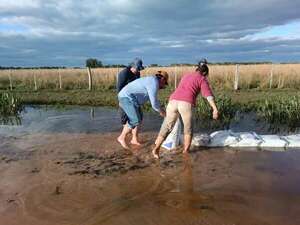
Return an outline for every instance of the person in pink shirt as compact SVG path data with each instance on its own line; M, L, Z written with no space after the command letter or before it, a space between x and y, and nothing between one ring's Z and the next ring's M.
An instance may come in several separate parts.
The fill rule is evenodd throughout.
M162 125L159 133L157 138L155 142L155 146L152 152L153 156L158 159L159 157L159 150L161 145L168 135L172 130L179 116L181 116L183 122L184 130L184 146L183 153L187 153L190 147L192 139L192 109L196 104L196 99L199 93L208 100L208 102L212 109L212 113L213 119L218 119L218 110L215 103L212 91L209 85L207 78L209 70L206 59L202 59L198 64L195 72L189 73L184 75L181 80L176 90L170 96L168 105L166 111L166 116Z

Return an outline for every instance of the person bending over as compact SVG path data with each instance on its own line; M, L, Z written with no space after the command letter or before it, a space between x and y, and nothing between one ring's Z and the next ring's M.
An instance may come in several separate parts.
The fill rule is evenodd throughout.
M138 126L139 126L142 120L142 113L141 106L145 104L148 101L150 101L152 108L156 111L163 117L165 116L165 112L163 108L162 108L158 99L158 90L165 88L166 85L168 85L168 73L165 71L159 71L153 76L149 76L137 79L133 81L124 87L118 94L119 106L123 109L126 114L128 118L128 122L123 128L122 132L116 140L126 149L130 149L126 141L126 138L129 133Z
M140 78L140 71L144 69L143 63L141 59L139 58L135 58L133 62L129 63L129 65L125 68L119 72L117 82L117 93L118 93L129 83L139 78ZM138 139L138 126L132 130L132 135L131 144L137 145L141 145ZM127 124L128 119L127 115L121 107L119 107L119 114L121 119L121 123L123 126Z
M196 98L201 91L201 95L207 99L212 109L213 119L218 119L218 110L215 103L212 91L209 85L207 78L209 70L206 59L202 59L198 64L195 72L189 73L184 75L181 80L176 90L170 96L166 111L166 116L160 130L155 142L155 146L152 152L153 156L158 159L159 157L159 150L161 145L168 135L172 130L179 116L181 116L183 122L184 130L184 146L183 153L187 153L190 147L192 139L192 109L196 104Z

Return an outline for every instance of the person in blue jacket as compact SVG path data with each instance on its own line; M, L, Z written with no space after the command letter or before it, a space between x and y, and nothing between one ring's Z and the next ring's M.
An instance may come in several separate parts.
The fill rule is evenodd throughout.
M135 58L133 62L132 62L125 68L119 72L117 80L117 93L118 93L129 83L139 78L140 78L140 71L144 69L143 63L141 59L139 58ZM141 145L138 139L138 126L132 130L132 137L131 144L137 145ZM121 107L119 107L119 112L121 120L121 124L124 126L127 123L128 119L127 115Z
M127 135L134 129L141 124L142 119L142 115L141 106L145 104L148 101L150 101L152 108L156 111L163 117L165 117L165 110L162 108L158 99L158 90L165 88L166 85L168 85L168 73L165 71L159 71L154 75L141 78L135 80L131 82L127 85L120 91L118 95L119 105L124 111L128 118L127 124L123 126L122 132L117 139L124 149L129 149L126 139Z

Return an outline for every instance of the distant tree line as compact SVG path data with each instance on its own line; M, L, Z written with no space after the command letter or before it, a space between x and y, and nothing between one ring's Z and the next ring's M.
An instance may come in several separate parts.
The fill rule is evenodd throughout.
M106 65L102 63L103 62L95 58L88 58L86 61L86 67L95 68L106 68L121 67L126 67L125 65L121 64L108 64Z
M103 64L100 60L93 58L88 58L86 61L86 67L95 68L113 68L120 67L118 68L126 67L126 65L122 64L106 64L108 65ZM76 67L56 66L50 66L30 67L18 67L8 66L10 67L4 66L0 66L0 70L7 70L11 69L15 70L24 69L64 69L69 68L78 69L82 69L82 67ZM268 61L263 61L265 62L259 61L261 62L209 62L210 65L234 65L238 64L243 65L264 64L272 64L272 62ZM194 66L197 64L185 63L173 63L168 65L152 64L151 64L146 67L162 67L187 66ZM282 62L276 64L296 64L300 63L300 62Z

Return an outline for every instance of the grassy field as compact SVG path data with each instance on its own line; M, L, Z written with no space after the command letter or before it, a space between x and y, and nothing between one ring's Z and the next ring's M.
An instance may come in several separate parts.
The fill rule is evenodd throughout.
M220 111L220 120L213 126L223 127L230 123L231 119L233 119L237 111L241 112L254 111L262 118L273 124L279 123L282 124L287 124L291 127L300 127L300 97L299 90L295 89L282 89L260 90L250 89L252 90L241 90L237 91L223 90L217 90L215 93L216 103ZM14 90L7 93L7 91L0 91L0 95L3 96L1 103L0 122L11 118L6 116L12 114L7 112L13 112L21 107L20 103L27 104L40 104L55 105L61 107L68 105L103 106L117 107L118 103L117 98L116 91L112 89L106 90L95 90L91 91L85 90L50 90L26 91ZM211 118L211 113L207 101L199 96L196 111L196 118ZM170 94L174 88L170 88L159 91L159 98L162 104L166 105ZM151 111L151 107L149 103L144 106L144 111ZM18 103L19 107L15 107L14 103ZM15 112L17 116L19 111Z
M299 94L300 82L300 64L279 64L277 65L265 64L259 65L239 65L239 91L233 90L236 69L236 65L211 65L209 78L211 86L214 91L224 122L229 121L237 110L252 110L257 112L264 118L272 122L279 121L283 123L287 122L290 124L299 124L300 112L300 98ZM116 81L116 76L122 68L103 68L99 69L92 69L93 86L93 90L88 91L88 80L87 69L62 69L56 70L52 69L34 70L0 70L0 94L5 97L7 90L14 97L2 99L2 105L11 105L9 100L16 99L25 104L77 105L100 106L108 106L117 107L118 104L115 87ZM142 71L142 76L154 74L159 70L166 70L170 75L170 79L168 88L160 91L159 96L162 103L166 104L169 96L179 82L182 75L187 72L196 70L194 67L156 67L148 68ZM199 97L199 103L196 111L201 117L210 116L209 110L203 101ZM149 104L145 106L145 110L151 109Z
M87 69L23 69L19 70L0 70L0 89L4 90L8 90L12 89L17 90L79 90L88 89L88 80ZM238 69L239 73L239 88L243 90L258 89L262 90L271 88L274 89L285 89L287 88L300 89L300 64L259 64L255 65L251 65L239 65ZM210 73L209 77L212 87L217 90L232 90L234 86L235 75L236 69L236 65L209 65ZM98 90L109 90L115 88L116 76L122 68L98 68L92 70L93 89ZM180 66L175 67L153 67L147 68L142 72L142 76L154 74L159 70L166 70L170 75L170 84L173 88L179 82L182 75L187 72L196 70L194 67Z
M24 104L52 104L75 105L100 106L118 106L116 91L112 89L110 90L95 90L91 91L85 90L39 90L34 92L24 90L22 91L18 90L14 90L10 92L14 93ZM295 89L283 89L261 90L257 90L253 89L251 90L242 90L238 91L222 90L215 90L216 97L223 95L230 97L234 103L248 104L249 106L253 103L261 102L267 99L274 101L280 97L291 97L299 94L299 90ZM159 91L159 98L163 103L167 102L168 98L171 93L173 89L168 87L167 89Z

